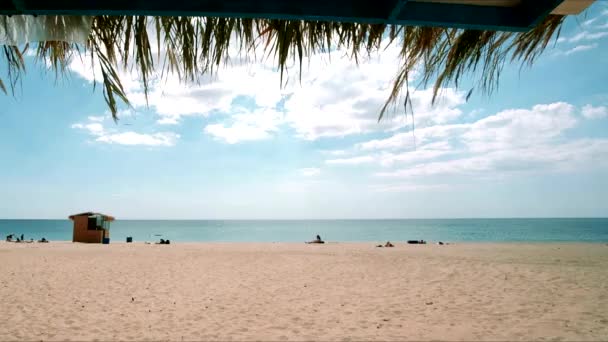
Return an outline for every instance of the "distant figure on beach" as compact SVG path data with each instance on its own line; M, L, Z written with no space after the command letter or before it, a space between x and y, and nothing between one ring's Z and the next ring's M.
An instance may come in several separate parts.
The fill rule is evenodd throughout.
M160 239L160 242L156 243L157 244L170 244L170 240L168 240Z
M48 243L48 239L47 241L44 237L41 239L37 241L40 243Z
M10 234L6 236L6 242L12 242L12 241L14 234Z
M422 240L408 240L408 244L426 244L426 241Z
M316 235L316 239L311 241L305 242L308 244L324 244L325 242L321 239L320 235Z
M24 236L22 233L20 237L21 241L24 241Z
M390 241L386 241L388 242L384 245L380 245L382 244L375 246L378 247L394 247L394 246Z

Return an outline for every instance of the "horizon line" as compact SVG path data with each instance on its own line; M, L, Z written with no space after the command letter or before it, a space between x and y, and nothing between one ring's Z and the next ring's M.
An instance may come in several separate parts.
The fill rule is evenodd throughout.
M386 220L455 220L478 219L608 219L608 216L515 216L509 217L506 216L502 217L403 217L367 218L122 218L115 217L115 221L204 221L348 221L346 220L359 221ZM25 218L0 218L0 220L64 220L69 221L69 217L63 218Z

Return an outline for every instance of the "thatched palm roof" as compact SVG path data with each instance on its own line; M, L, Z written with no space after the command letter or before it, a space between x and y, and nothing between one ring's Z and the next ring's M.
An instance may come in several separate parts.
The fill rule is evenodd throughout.
M523 32L510 32L489 30L368 23L296 20L204 17L123 15L119 16L100 15L91 17L90 32L85 44L60 41L43 41L37 44L21 46L3 45L1 56L7 64L6 75L0 79L0 89L7 92L18 84L20 77L26 70L24 55L33 50L38 61L43 61L60 76L65 72L70 59L89 55L92 63L99 63L104 97L113 115L118 112L118 102L130 104L118 73L119 68L133 66L137 69L147 96L150 77L155 73L177 74L181 81L196 81L203 75L215 72L229 57L229 49L236 47L245 54L261 49L266 57L273 56L282 77L291 61L298 61L301 70L303 60L312 55L338 49L345 49L353 60L358 61L360 56L379 51L383 40L400 47L400 64L395 73L393 85L384 107L380 109L380 118L403 93L406 105L409 99L408 84L410 74L415 66L421 66L423 84L434 83L435 97L442 86L457 85L463 75L479 73L478 88L489 93L497 86L501 70L505 63L532 64L547 46L552 37L557 37L565 15L550 14L546 16L531 29ZM162 47L162 52L153 53L152 44ZM7 26L7 17L0 17Z

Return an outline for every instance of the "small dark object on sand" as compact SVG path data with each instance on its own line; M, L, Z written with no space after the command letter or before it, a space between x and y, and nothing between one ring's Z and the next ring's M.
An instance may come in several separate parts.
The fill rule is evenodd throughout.
M426 241L422 240L408 240L407 244L426 244Z
M309 241L305 243L309 244L324 244L325 242L321 239L320 235L317 235L315 240Z

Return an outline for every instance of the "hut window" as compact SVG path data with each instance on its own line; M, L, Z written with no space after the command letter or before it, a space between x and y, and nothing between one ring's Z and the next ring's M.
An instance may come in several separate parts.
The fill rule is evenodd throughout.
M102 230L104 222L103 217L99 216L92 216L88 218L87 230Z
M96 217L89 217L88 220L87 229L90 230L97 230L97 222Z

